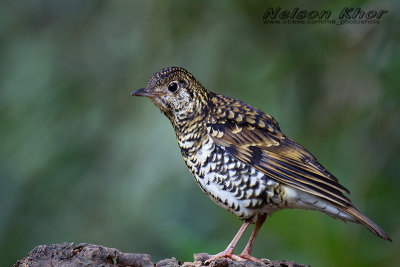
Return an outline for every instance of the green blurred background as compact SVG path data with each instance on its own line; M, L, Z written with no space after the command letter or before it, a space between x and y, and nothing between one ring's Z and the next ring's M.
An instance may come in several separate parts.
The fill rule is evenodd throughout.
M224 249L242 224L235 216L218 207L202 193L184 164L170 123L148 99L130 97L131 90L144 87L154 71L167 66L184 66L210 90L244 100L274 116L285 133L306 147L350 190L353 203L384 229L394 239L393 244L380 239L361 226L339 222L317 212L296 210L281 211L268 218L255 243L253 256L292 260L317 266L398 266L400 259L400 178L400 97L399 82L400 64L399 1L321 1L317 3L265 1L75 1L29 1L1 1L0 10L0 266L10 266L38 245L65 242L88 242L116 248L125 252L150 253L154 261L173 256L182 261L190 261L197 252L216 253ZM262 17L267 7L286 8L330 9L336 15L344 7L352 6L367 9L387 9L390 13L377 25L264 25ZM237 248L240 253L250 233L249 229Z

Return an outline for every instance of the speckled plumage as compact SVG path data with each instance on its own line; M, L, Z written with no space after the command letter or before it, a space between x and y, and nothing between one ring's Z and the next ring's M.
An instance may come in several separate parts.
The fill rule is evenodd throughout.
M314 209L344 221L350 221L362 224L375 234L385 239L391 240L377 225L356 209L344 194L349 192L346 188L339 184L338 180L331 174L303 147L284 135L275 119L269 115L239 100L216 94L206 90L185 68L171 67L159 71L152 76L146 88L135 91L131 95L148 96L169 119L173 125L181 152L186 164L201 188L215 203L234 214L247 223L256 222L256 228L244 252L237 259L248 258L255 260L250 254L252 243L267 214L286 208ZM239 231L238 235L227 249L216 256L232 256L233 249L242 232Z

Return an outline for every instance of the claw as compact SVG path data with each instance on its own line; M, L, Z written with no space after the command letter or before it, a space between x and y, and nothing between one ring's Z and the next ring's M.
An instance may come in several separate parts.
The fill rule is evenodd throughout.
M249 260L255 262L261 263L263 262L259 259L254 257L247 253L240 253L242 254L237 255L241 258L245 260Z
M209 264L214 261L221 258L228 258L232 259L236 261L242 261L246 259L243 259L237 255L234 254L230 251L224 251L217 254L213 255L209 258L209 259L204 262L207 264Z
M224 251L212 256L207 260L206 259L205 264L209 264L212 262L217 260L221 258L229 258L236 261L244 261L249 260L255 262L262 263L262 261L248 254L244 253L237 255L233 254L232 251Z

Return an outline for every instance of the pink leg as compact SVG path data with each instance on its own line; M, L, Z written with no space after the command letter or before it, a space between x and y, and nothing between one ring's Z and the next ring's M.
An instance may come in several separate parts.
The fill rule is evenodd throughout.
M239 256L240 258L247 259L257 262L261 262L260 260L250 255L254 241L261 227L265 221L266 219L266 214L259 216L256 222L255 228L254 229L244 250L243 251Z
M209 263L218 259L224 257L230 258L236 260L244 260L238 256L233 254L234 249L237 243L243 234L250 224L250 222L244 222L243 224L231 242L228 246L224 251L212 256L212 257L207 260L206 263Z

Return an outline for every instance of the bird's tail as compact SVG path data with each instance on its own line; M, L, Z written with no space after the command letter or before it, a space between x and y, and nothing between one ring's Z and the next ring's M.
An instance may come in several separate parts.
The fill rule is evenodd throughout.
M377 225L370 219L365 215L349 203L347 206L338 205L329 201L320 198L316 196L309 193L304 192L295 189L288 186L283 186L286 193L286 197L290 200L288 202L290 208L310 209L320 211L336 219L358 223L363 225L368 228L371 232L380 237L384 239L392 242L392 239Z
M351 206L347 208L344 211L354 217L355 221L356 222L361 224L368 228L371 232L380 237L384 239L392 242L392 240L381 228L365 215L354 207L355 206Z

